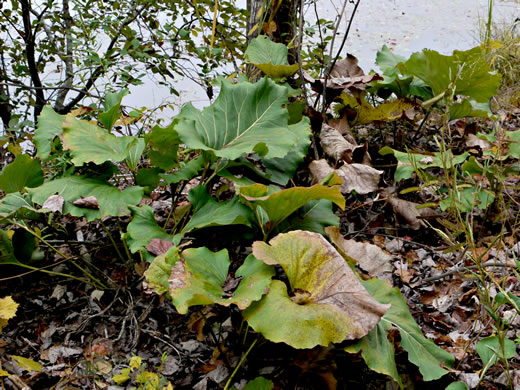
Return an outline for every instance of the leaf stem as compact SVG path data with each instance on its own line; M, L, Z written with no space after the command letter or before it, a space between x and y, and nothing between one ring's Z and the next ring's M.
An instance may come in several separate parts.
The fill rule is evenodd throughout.
M259 338L255 339L238 364L235 368L233 372L226 383L224 390L228 390L229 386L230 386L232 381L238 370L244 362L250 352L258 340L258 339Z

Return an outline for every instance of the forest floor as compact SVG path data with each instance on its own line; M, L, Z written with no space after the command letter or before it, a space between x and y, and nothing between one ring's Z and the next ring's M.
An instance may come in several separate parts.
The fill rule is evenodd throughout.
M0 281L0 297L10 295L19 305L17 313L0 334L0 366L14 376L0 378L0 389L107 389L154 388L135 382L145 377L162 379L159 389L169 381L175 389L222 389L255 338L254 331L246 332L238 310L213 306L192 308L187 315L180 315L167 299L147 292L143 285L146 263L136 263L130 266L118 257L103 227L99 223L63 216L60 222L64 230L53 243L63 252L81 258L89 269L97 270L114 286L102 291L74 280L39 272L20 273L20 269L3 266ZM470 264L463 264L463 249L447 251L446 243L425 224L411 226L389 203L383 190L363 195L347 195L347 209L336 211L341 219L341 232L347 238L377 246L388 255L387 279L400 289L425 336L456 357L456 364L451 373L436 381L424 382L417 368L407 360L407 352L397 349L396 360L406 389L442 389L455 380L461 380L473 388L478 384L482 364L475 350L475 344L481 338L493 334L492 320L479 301L476 281ZM234 376L231 385L241 389L248 380L261 375L272 380L276 389L398 389L397 384L388 377L369 370L361 357L343 352L343 348L319 348L300 350L262 340L255 345ZM375 167L385 171L379 187L384 188L393 181L392 163L376 152L384 145L413 145L414 149L431 149L440 124L432 117L417 136L418 123L363 127L354 130L360 143L367 143ZM514 231L504 237L503 246L488 250L483 261L505 265L493 268L493 274L511 292L520 295L520 283L510 271L515 256L520 259L519 234ZM502 229L501 211L491 208L487 211L475 210L473 230L483 251ZM210 249L225 240L229 251L238 250L240 243L222 235L219 227L203 229L192 237ZM469 150L465 137L477 128L492 126L488 121L458 121L454 126L455 132L453 150ZM508 388L503 363L497 363L488 370L480 382L480 389L497 389ZM165 190L148 202L163 221L170 212L171 200ZM74 266L48 253L46 266L49 270L82 276ZM139 356L143 364L132 371L130 381L119 385L111 378L128 367L132 356ZM520 122L520 109L511 108L499 115L502 126L517 130ZM10 358L12 354L40 362L42 370L29 371ZM511 320L510 339L518 336L520 318L511 310L502 314ZM520 385L520 360L515 358L508 362L512 380ZM114 238L121 234L115 217L102 220ZM509 215L518 215L518 199L511 203ZM421 203L414 192L402 198ZM309 175L303 165L298 175L304 178ZM122 218L121 227L131 220ZM414 185L412 180L400 189ZM434 219L428 222L439 228Z

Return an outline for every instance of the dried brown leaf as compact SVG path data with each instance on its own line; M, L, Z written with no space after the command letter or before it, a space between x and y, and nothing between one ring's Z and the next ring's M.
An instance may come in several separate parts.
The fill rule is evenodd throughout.
M87 197L82 197L79 199L73 202L74 205L78 207L90 209L99 209L99 204L95 196L89 196Z
M52 212L62 212L64 203L64 198L60 195L54 194L56 195L52 195L43 203L42 208L47 209L48 209Z

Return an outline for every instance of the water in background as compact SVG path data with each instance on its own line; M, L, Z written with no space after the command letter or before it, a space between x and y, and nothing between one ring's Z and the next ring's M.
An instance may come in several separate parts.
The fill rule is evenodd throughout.
M372 69L378 70L374 65L376 53L384 44L397 54L408 56L412 53L427 48L433 49L445 54L450 54L454 49L464 50L478 45L484 22L487 17L488 0L361 0L343 53L348 52L358 57L360 66L367 72ZM180 97L171 96L167 88L158 85L152 80L145 80L145 84L131 88L131 94L123 99L126 106L154 108L168 101L176 107L172 110L166 110L158 115L163 118L172 117L184 103L191 102L200 109L210 103L205 91L196 83L188 79L183 79L175 83L177 89L180 93ZM495 0L493 22L508 24L520 17L520 1ZM340 11L343 1L337 0L318 0L317 7L320 18L334 20ZM353 5L349 4L334 46L338 48L345 32ZM308 9L304 18L312 24L315 19L314 10ZM238 6L245 6L245 0L237 1Z

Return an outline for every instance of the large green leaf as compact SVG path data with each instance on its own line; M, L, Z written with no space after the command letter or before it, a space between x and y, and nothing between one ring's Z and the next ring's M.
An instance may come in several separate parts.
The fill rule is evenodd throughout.
M288 294L286 284L275 279L271 284L269 293L259 302L254 303L243 313L252 328L261 333L268 339L275 342L284 342L296 348L311 348L317 345L327 345L332 342L340 342L346 339L355 339L365 336L379 321L382 315L388 310L389 306L380 304L368 294L356 276L338 252L320 234L303 231L294 231L278 235L268 244L258 241L253 244L253 253L255 257L271 265L279 264L287 274L292 294Z
M284 220L301 207L308 203L309 201L323 199L329 200L337 205L342 209L345 205L345 200L339 189L339 186L332 187L328 187L321 185L315 185L311 187L294 187L269 194L269 188L261 183L239 188L241 199L247 204L256 212L258 206L265 211L269 218L269 229L273 230Z
M164 170L167 171L178 165L177 152L181 141L177 133L174 128L177 122L175 119L169 126L165 128L158 126L153 127L151 132L145 135L145 139L147 144L150 149L149 154L151 164Z
M152 262L144 275L149 287L153 289L155 293L161 295L165 293L169 294L169 279L171 275L173 266L180 258L179 248L173 246L166 252L156 257Z
M303 161L307 154L307 150L310 144L310 137L311 133L310 128L310 121L306 116L298 123L293 125L289 125L289 130L293 132L297 138L297 143L291 151L285 156L281 158L263 159L262 163L270 180L275 183L285 186L294 175L298 167Z
M413 53L409 59L404 63L396 65L403 74L409 74L419 78L432 88L434 95L438 95L447 90L452 82L455 86L455 94L469 97L478 102L487 102L495 93L501 82L501 75L492 73L489 65L486 61L483 55L480 47L476 47L465 51L459 51L455 50L451 56L445 56L433 50L424 49L422 52Z
M37 157L43 159L48 157L50 153L52 141L55 136L62 134L63 131L62 126L67 116L57 114L52 108L51 106L44 106L40 115L38 118L38 124L33 137L33 141L37 148Z
M137 205L143 197L143 188L135 186L122 190L107 183L92 178L80 176L71 176L48 182L39 187L28 190L31 195L34 202L42 205L51 195L58 194L64 198L65 202L63 208L63 213L75 216L85 216L88 222L106 216L122 216L130 213L128 206ZM99 209L74 206L73 202L91 196L95 197L99 205Z
M227 250L222 250L218 252L213 252L203 246L202 248L192 248L185 250L182 254L182 259L174 265L169 281L170 285L169 293L175 306L179 313L186 314L190 306L199 305L206 305L216 303L227 306L235 303L242 311L249 306L251 302L259 300L266 291L275 272L273 268L257 260L251 255L247 257L243 264L236 272L234 281L227 275L230 262ZM230 283L231 287L240 279L238 286L234 291L226 285L231 279L235 283Z
M292 76L299 70L298 64L289 65L288 60L288 49L284 44L272 42L267 35L261 35L256 38L251 40L245 53L244 54L245 61L253 64L270 77L277 78Z
M205 186L197 186L190 191L188 197L194 208L193 215L187 225L183 228L182 233L206 227L238 224L241 225L251 226L252 214L248 208L239 202L239 198L235 197L231 200L227 201L219 202L208 194Z
M164 229L159 226L155 220L153 209L147 205L142 205L141 207L129 206L133 216L132 220L127 227L127 232L124 236L131 252L134 253L144 248L149 245L153 238L168 241L172 241L173 235L168 234Z
M72 161L75 165L81 165L86 162L92 162L96 164L101 164L106 161L110 160L117 162L124 160L129 156L130 149L137 143L138 139L133 136L128 136L116 137L105 130L95 125L83 120L77 120L73 115L68 114L63 125L63 141L64 148L71 151Z
M228 82L223 82L219 96L211 106L207 107L201 112L189 104L184 106L179 115L180 120L176 129L182 141L189 148L206 150L214 152L216 156L232 159L236 159L245 153L256 152L260 155L270 158L285 156L298 142L294 134L288 129L287 88L278 85L267 77L256 83L243 82L235 85Z
M128 89L124 89L118 93L107 93L104 100L104 112L100 113L99 118L99 122L101 122L110 133L114 124L120 117L120 107L123 97L129 93Z
M0 175L0 188L6 193L10 193L22 191L26 187L36 187L42 184L44 180L43 172L39 160L33 160L28 154L19 154L12 163L5 167Z
M368 340L362 340L347 349L348 353L362 351L362 355L369 367L374 370L389 375L399 382L395 361L388 358L393 350L391 342L384 336L389 328L393 326L399 331L401 338L401 347L408 352L408 359L418 367L425 381L429 381L437 379L449 372L440 365L451 367L455 360L453 356L436 345L432 341L425 338L421 330L410 313L407 305L398 288L392 288L387 282L375 279L362 282L364 286L380 303L391 304L390 309L386 312L377 326L379 329L373 331L364 337ZM371 349L376 345L379 349Z

